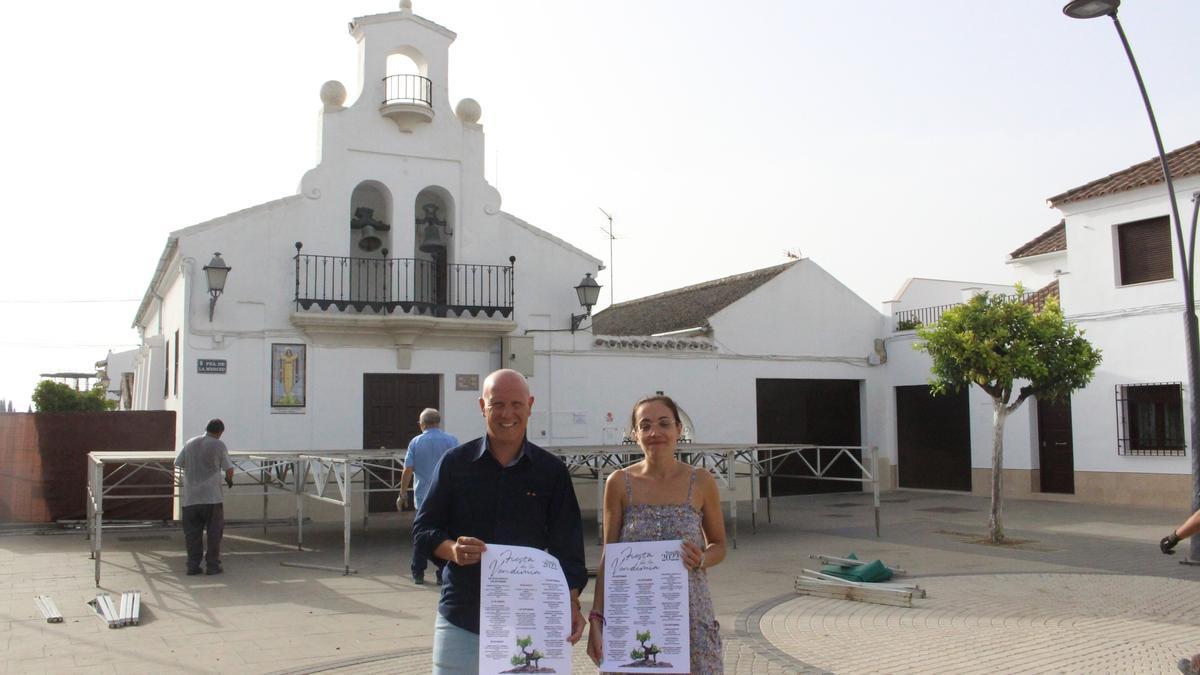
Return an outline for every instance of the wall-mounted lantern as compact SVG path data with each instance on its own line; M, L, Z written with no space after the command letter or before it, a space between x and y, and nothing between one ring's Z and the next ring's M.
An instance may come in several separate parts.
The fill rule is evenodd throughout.
M211 297L210 302L210 322L212 321L217 300L223 292L228 274L231 269L221 257L220 253L216 252L209 264L203 267L207 277L208 291Z
M597 303L601 287L592 277L591 273L586 273L585 276L575 288L580 303L585 309L585 314L571 314L571 332L575 332L579 327L583 320L590 317L592 307Z

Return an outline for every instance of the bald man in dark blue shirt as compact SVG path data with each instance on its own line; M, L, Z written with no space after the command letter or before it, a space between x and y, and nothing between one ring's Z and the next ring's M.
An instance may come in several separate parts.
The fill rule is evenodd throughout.
M559 559L572 597L571 645L578 642L585 624L578 598L587 581L580 510L567 467L561 460L526 439L525 433L533 400L524 376L513 370L499 370L487 377L479 403L487 425L486 435L447 452L435 472L428 495L419 508L413 526L414 545L420 555L426 552L447 561L434 636L433 674L477 672L480 592L479 561L487 542L539 548Z

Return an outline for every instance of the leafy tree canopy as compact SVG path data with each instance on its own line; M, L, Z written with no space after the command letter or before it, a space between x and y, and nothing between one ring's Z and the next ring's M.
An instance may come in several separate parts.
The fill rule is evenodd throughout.
M995 399L1010 402L1015 382L1024 381L1010 407L1014 409L1031 395L1047 401L1060 401L1088 383L1101 360L1101 352L1089 343L1078 328L1065 321L1056 299L1050 298L1039 313L1027 301L1020 286L1016 296L983 293L943 313L937 324L919 327L916 334L924 341L915 347L928 353L932 361L930 386L936 394L959 390L974 383Z
M113 410L116 406L116 402L106 400L102 387L98 384L88 391L77 391L66 384L58 383L48 380L42 380L37 385L32 395L32 400L38 412L80 412Z

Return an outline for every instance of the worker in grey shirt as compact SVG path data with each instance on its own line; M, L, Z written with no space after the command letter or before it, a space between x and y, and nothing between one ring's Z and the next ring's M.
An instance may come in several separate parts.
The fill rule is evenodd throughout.
M174 463L183 473L180 494L183 528L187 553L187 575L200 574L202 559L206 559L206 575L221 574L220 550L224 524L223 499L220 482L222 472L227 486L232 487L233 468L226 445L220 439L225 427L221 419L213 419L208 423L205 434L188 440L176 456ZM207 530L207 553L205 557L204 536Z

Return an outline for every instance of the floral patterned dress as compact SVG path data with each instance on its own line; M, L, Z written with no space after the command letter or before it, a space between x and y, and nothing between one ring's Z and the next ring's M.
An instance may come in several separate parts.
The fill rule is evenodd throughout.
M628 473L623 473L628 505L624 511L624 519L619 538L619 542L633 542L680 539L689 541L702 549L705 545L701 514L691 504L697 469L692 469L690 476L687 499L680 504L633 504L632 487ZM706 570L689 570L690 659L692 675L719 675L723 674L722 644L709 590Z

